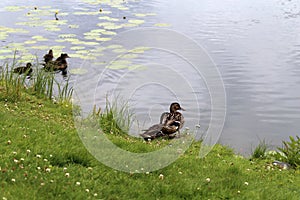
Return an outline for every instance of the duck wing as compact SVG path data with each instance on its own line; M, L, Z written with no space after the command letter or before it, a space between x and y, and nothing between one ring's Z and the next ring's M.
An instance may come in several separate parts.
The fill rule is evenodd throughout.
M139 135L141 136L145 139L153 139L158 137L162 135L161 129L162 131L163 125L161 124L156 124L152 126L149 129L145 130L145 132Z
M161 114L160 120L160 124L164 124L164 126L167 122L170 115L170 113L169 112L165 112Z

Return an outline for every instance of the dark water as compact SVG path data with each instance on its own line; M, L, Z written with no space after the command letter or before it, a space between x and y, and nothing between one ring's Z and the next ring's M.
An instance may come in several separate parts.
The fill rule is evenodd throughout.
M300 2L284 0L222 1L211 0L163 1L87 1L74 0L45 2L37 1L0 1L0 26L26 29L28 33L17 32L8 34L8 37L1 39L0 45L1 49L13 49L12 43L23 43L38 35L44 36L49 41L38 41L34 44L29 43L24 45L25 50L19 52L23 55L30 54L41 58L47 49L36 49L31 46L44 45L51 47L58 45L61 51L67 52L74 55L69 61L70 73L73 81L80 75L72 70L87 66L81 57L87 57L92 49L96 54L96 60L103 63L95 73L103 73L107 60L102 56L100 48L113 44L86 38L86 33L99 28L97 24L107 21L98 14L94 15L87 14L79 16L77 12L97 12L100 8L111 13L101 15L119 19L112 22L118 25L126 23L130 20L144 20L138 26L132 27L128 26L110 30L118 33L140 27L158 27L174 30L184 34L195 41L205 49L216 65L222 77L226 92L226 121L219 142L227 144L242 153L248 153L263 139L273 147L281 145L281 140L287 140L289 136L299 135L300 117ZM198 122L202 125L198 135L205 134L209 124L211 105L210 94L202 77L195 76L188 63L169 53L158 49L151 49L130 60L129 65L150 65L154 70L151 74L147 74L147 70L130 70L126 68L108 69L104 73L93 98L99 104L103 104L105 91L109 91L117 86L118 91L126 90L133 81L140 83L147 78L155 80L168 79L167 87L173 83L178 89L164 87L160 84L141 84L129 95L137 114L146 126L158 120L160 113L168 109L168 103L177 100L187 109L185 113L187 126L192 127ZM35 6L39 9L50 12L40 17L41 21L46 20L53 20L55 11L59 9L60 22L66 20L65 24L59 25L60 31L46 30L48 25L35 27L16 25L16 23L30 20L27 12L34 13ZM74 33L78 40L88 42L97 42L97 44L88 45L83 43L75 44L69 41L60 42L56 41L63 38L58 35ZM26 6L19 11L9 12L5 6ZM185 74L181 89L177 77L181 74ZM73 46L85 47L86 52L79 52ZM89 88L93 83L86 81L82 84ZM121 53L122 47L113 47L109 49L118 49ZM78 25L77 29L69 25ZM162 73L170 75L161 77Z

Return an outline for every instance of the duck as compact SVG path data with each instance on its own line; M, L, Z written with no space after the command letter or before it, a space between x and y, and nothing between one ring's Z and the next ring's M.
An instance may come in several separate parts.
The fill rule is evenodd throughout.
M185 111L180 105L179 103L175 102L170 104L170 110L171 111L162 113L160 119L160 123L156 124L145 130L143 131L145 132L139 135L145 139L143 140L149 141L147 140L152 140L159 137L166 136L171 139L175 137L177 135L173 133L179 132L178 133L180 137L180 129L183 127L184 123L184 119L183 115L179 112L177 111L180 110Z
M66 59L69 58L70 58L67 53L63 53L54 61L49 61L48 63L44 64L42 65L44 65L44 69L47 71L62 71L62 74L65 75L67 74L67 69L68 65Z
M14 74L15 73L22 74L27 74L25 75L30 76L33 70L32 68L32 64L29 62L25 65L27 66L16 67L18 68L13 69Z
M48 62L52 61L54 57L53 55L53 51L51 48L48 53L44 55L43 59L44 57L44 61L47 65Z

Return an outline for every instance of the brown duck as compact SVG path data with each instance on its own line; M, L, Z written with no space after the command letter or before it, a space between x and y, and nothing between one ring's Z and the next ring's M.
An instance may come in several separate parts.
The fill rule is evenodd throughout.
M47 65L48 62L52 61L54 57L53 55L53 51L51 48L48 53L44 55L43 59L44 57L44 61Z
M16 67L18 68L13 69L13 72L16 73L20 74L24 74L28 76L30 76L33 70L32 68L32 64L29 62L25 65L27 66Z
M49 61L48 63L44 64L44 69L47 71L62 71L62 74L66 76L67 70L68 65L66 59L71 57L68 56L68 54L64 53L62 53L60 57L59 57L54 61Z
M169 138L173 138L175 137L174 133L178 132L180 134L179 130L183 127L184 122L184 118L183 116L178 110L183 110L185 109L181 108L180 104L176 102L175 102L170 105L170 112L166 112L162 113L159 124L156 124L152 126L148 129L142 134L139 134L146 140L150 140L154 139L158 137L166 136Z

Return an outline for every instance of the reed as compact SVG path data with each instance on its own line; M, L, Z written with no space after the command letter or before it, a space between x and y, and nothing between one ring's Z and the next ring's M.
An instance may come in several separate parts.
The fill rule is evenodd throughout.
M100 119L100 125L104 132L106 133L117 134L121 134L128 133L134 114L129 108L128 101L126 101L119 96L118 96L112 101L108 100L108 98L106 98L106 103L104 112L100 114L99 121Z
M22 96L22 92L26 89L25 84L26 76L20 76L16 74L13 73L13 68L15 68L17 64L15 60L11 66L7 63L2 68L0 79L0 84L1 90L4 90L3 94L0 98L4 98L7 100L11 101L15 101L19 100Z
M65 101L70 102L73 94L73 90L74 91L72 86L70 86L69 80L71 79L69 78L64 82L66 83L59 83L56 79L55 82L56 83L58 90L58 98L60 102L64 102Z
M42 69L38 67L38 61L36 61L34 72L30 79L30 81L26 75L21 75L13 73L13 69L18 66L16 59L13 59L12 64L6 63L2 68L0 76L0 89L1 93L0 98L5 99L9 101L17 101L21 99L24 94L28 93L33 94L40 98L51 99L55 96L57 96L60 102L66 102L64 101L70 102L73 93L73 89L69 82L69 78L63 83L59 83L55 78L55 73L51 72L46 72ZM58 91L54 90L58 87Z

